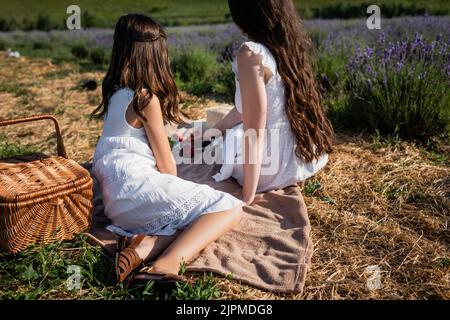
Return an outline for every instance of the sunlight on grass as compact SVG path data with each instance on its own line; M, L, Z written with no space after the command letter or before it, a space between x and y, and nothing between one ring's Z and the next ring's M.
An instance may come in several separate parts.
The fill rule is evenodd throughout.
M8 158L25 154L37 152L37 150L35 147L31 146L14 143L2 142L0 142L0 159L4 158ZM0 136L0 141L6 139L2 136Z
M153 299L180 299L187 300L210 299L220 297L220 292L216 286L215 278L210 274L206 274L195 281L192 287L189 283L182 284L178 283L171 293L162 294L155 290L153 282L148 282L146 286L138 288L127 288L124 284L116 285L112 259L108 257L100 247L93 247L86 242L86 238L82 235L77 235L73 241L58 242L46 245L35 245L15 255L6 253L0 253L0 276L2 280L0 284L0 299ZM68 287L70 272L70 266L77 266L81 272L80 287L72 290Z

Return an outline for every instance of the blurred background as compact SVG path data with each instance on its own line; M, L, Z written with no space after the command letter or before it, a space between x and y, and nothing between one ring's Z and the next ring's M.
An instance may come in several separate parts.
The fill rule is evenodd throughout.
M230 22L230 17L226 0L143 0L139 1L119 0L79 0L75 2L67 0L45 0L37 2L32 0L10 1L1 0L0 5L1 14L0 27L3 32L18 28L23 30L36 29L44 30L65 28L66 8L70 5L74 4L82 7L85 27L92 27L111 28L120 16L125 13L137 12L154 16L162 23L167 26L220 23ZM331 19L335 18L343 19L363 17L367 7L372 4L376 4L381 7L384 17L390 17L410 15L444 15L448 14L450 6L449 2L445 0L393 0L381 0L374 2L363 0L346 0L342 1L326 0L294 0L299 12L303 18L308 19L320 18Z
M351 129L356 126L385 134L399 134L406 138L426 138L444 132L448 124L448 79L450 72L448 45L450 34L450 1L440 0L419 1L405 0L376 2L381 7L382 30L369 30L366 26L368 1L355 0L337 1L329 0L295 0L300 16L305 19L317 49L317 76L326 99L325 105L336 126ZM226 0L176 0L112 1L81 0L76 3L81 9L81 30L70 31L66 29L67 7L74 3L65 0L23 1L0 1L0 50L11 50L10 55L51 58L54 63L72 62L78 65L83 71L104 70L108 63L112 41L113 28L117 19L124 13L139 12L153 16L168 28L170 50L173 67L179 87L189 94L211 97L226 102L232 102L234 92L234 76L231 71L230 62L241 40L241 35L231 21ZM419 103L412 111L408 98ZM362 114L359 106L363 101L366 106Z

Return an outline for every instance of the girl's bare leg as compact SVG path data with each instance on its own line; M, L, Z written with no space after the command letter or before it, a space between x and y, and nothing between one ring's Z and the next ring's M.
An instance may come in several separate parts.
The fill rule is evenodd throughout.
M209 244L234 227L238 224L242 216L242 207L239 206L230 210L207 214L200 217L187 228L181 232L178 236L156 260L153 265L155 270L168 273L178 274L182 262L188 262Z
M145 261L150 261L154 259L164 251L174 240L178 236L178 231L175 235L169 236L146 236L139 245L135 249L139 256Z

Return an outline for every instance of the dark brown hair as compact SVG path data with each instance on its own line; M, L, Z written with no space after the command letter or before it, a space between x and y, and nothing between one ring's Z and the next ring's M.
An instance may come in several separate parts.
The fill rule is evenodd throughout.
M326 152L330 153L332 149L333 130L330 122L327 118L321 104L322 99L311 62L312 43L297 13L292 0L228 0L232 18L239 28L252 40L266 46L273 55L277 63L278 71L285 86L286 112L296 139L296 153L298 157L309 162Z
M144 119L142 111L149 103L154 94L160 99L163 116L165 121L178 123L181 121L179 115L179 95L170 66L165 33L161 25L150 17L138 14L129 14L121 17L116 25L114 35L114 42L112 50L111 62L102 84L102 102L91 115L100 118L107 113L109 100L114 93L120 88L127 87L135 91L132 106L135 112Z

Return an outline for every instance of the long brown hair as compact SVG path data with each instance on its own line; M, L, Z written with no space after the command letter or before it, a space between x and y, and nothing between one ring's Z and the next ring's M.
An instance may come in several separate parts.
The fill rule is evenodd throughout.
M114 42L112 50L111 62L102 84L102 103L93 111L92 116L102 118L108 110L109 98L120 88L127 87L135 91L132 106L135 112L145 120L142 111L149 103L154 93L160 99L163 116L165 121L178 123L181 121L179 115L179 95L170 66L166 38L166 34L161 25L150 17L138 14L129 14L121 17L116 25L114 35Z
M312 65L311 53L313 48L312 42L296 11L292 0L228 0L232 18L236 24L249 38L266 46L273 55L277 63L278 71L285 86L286 112L296 139L296 152L297 156L309 162L326 152L328 153L332 151L333 130L330 122L327 118L321 104L322 99Z

